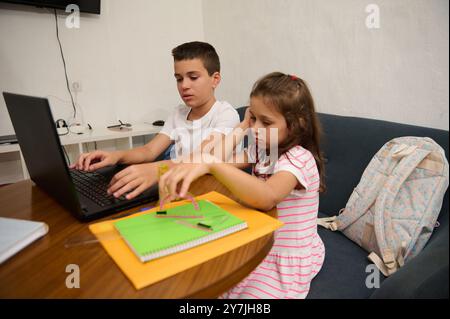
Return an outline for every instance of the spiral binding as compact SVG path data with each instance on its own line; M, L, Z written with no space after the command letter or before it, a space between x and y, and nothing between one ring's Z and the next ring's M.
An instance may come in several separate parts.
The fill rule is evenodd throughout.
M236 225L219 232L199 238L200 239L190 241L186 241L185 243L177 245L172 247L157 251L150 251L141 256L135 252L133 248L132 249L142 262L146 262L162 257L179 252L204 244L209 242L226 236L236 232L247 228L248 226L246 222ZM132 247L131 245L128 246Z

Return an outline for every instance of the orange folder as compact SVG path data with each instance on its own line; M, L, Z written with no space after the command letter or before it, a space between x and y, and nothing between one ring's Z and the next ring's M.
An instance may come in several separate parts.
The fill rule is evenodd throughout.
M144 263L140 261L116 231L113 224L120 219L96 223L89 226L90 231L99 239L103 247L138 290L205 262L226 253L266 235L274 231L283 225L280 221L265 214L245 207L239 204L225 196L216 192L212 192L196 197L196 200L204 199L212 202L238 217L247 222L249 228L224 237L184 251ZM157 207L152 209L122 218L125 219L159 210ZM166 210L168 208L186 204L186 200L165 205Z

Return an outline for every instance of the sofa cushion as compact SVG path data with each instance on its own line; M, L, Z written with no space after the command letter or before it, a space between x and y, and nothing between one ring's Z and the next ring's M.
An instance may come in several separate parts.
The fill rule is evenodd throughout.
M367 258L368 253L366 251L339 232L333 232L322 227L318 227L319 235L322 239L324 243L326 252L324 264L321 270L313 280L311 286L307 299L351 299L356 298L358 299L369 298L376 289L374 288L370 289L366 287L366 278L370 273L366 273L366 266L370 264ZM384 276L380 273L380 283L384 280ZM319 217L325 217L327 216L319 212Z

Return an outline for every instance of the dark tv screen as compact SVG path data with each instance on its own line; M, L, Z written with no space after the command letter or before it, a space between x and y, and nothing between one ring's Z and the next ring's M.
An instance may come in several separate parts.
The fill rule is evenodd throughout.
M19 4L29 5L39 7L43 7L54 8L58 9L65 10L67 6L71 4L75 4L79 6L81 12L100 14L101 5L101 0L0 0L0 2L5 2Z

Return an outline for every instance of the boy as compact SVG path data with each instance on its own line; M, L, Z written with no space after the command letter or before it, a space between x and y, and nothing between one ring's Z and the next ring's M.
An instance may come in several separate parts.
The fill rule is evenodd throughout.
M107 166L118 164L129 164L129 166L115 175L112 179L107 193L117 197L127 193L126 198L131 199L137 196L158 181L158 168L162 162L170 167L176 164L173 160L185 157L195 151L201 151L214 140L222 138L236 126L240 123L238 113L229 103L215 100L214 92L221 80L219 58L215 50L210 44L202 42L189 42L181 45L173 49L175 75L178 91L185 105L179 105L169 117L160 133L144 146L125 151L117 151L113 152L99 151L81 154L77 162L69 167L75 169L91 171ZM171 154L171 160L150 163L160 156L173 142L174 144Z

